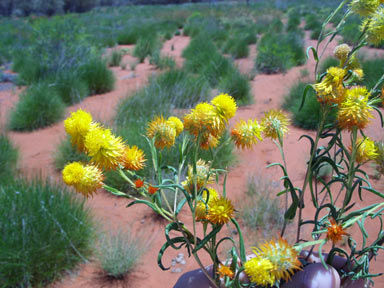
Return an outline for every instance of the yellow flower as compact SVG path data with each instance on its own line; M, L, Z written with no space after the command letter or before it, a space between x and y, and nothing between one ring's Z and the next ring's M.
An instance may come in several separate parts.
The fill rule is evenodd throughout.
M131 146L133 147L126 146L128 147L125 147L124 153L121 159L122 165L123 165L125 169L132 170L136 171L144 168L145 164L144 152L136 146Z
M289 280L294 271L300 268L302 264L298 259L297 251L283 239L281 238L275 242L275 240L265 243L258 248L254 248L253 251L257 256L262 258L267 259L272 263L273 267L270 272L273 276L276 281L283 279L286 281Z
M346 233L342 227L342 225L338 225L334 218L330 218L329 221L330 221L330 225L327 229L327 233L326 238L328 240L330 240L335 244L341 240L343 235L348 235L348 233Z
M351 51L351 48L346 44L341 44L337 46L336 46L333 53L335 57L342 61L342 63L344 63L348 56Z
M381 43L384 39L384 8L380 7L371 17L364 20L361 26L362 31L366 29L367 33L367 41L371 43L372 44L377 45Z
M378 0L352 0L352 2L350 4L350 9L357 14L364 17L369 16L377 10L380 5L380 1Z
M333 103L339 103L343 100L344 96L343 78L345 77L346 73L344 69L336 67L330 67L327 71L327 73L321 82L313 85L313 86L316 91L319 102L328 104Z
M290 122L286 115L281 111L275 110L270 110L269 112L265 113L265 115L261 120L261 126L263 130L263 133L265 137L273 139L278 139L280 134L282 138L284 135L288 130L288 126Z
M275 279L271 272L273 268L273 266L270 260L256 256L256 257L253 258L249 260L244 263L245 272L249 277L252 282L262 286L271 286L275 283Z
M234 215L234 208L230 200L226 198L222 197L219 197L214 199L208 203L208 211L207 220L214 224L224 225L225 224L229 222Z
M183 123L182 122L179 118L172 116L170 117L169 117L167 121L169 125L173 127L176 131L176 137L183 131L184 127Z
M345 129L351 130L355 127L359 129L365 128L369 122L369 118L373 117L370 111L374 109L368 105L368 101L370 93L368 91L365 87L357 87L347 90L345 100L339 105L339 109L337 114L337 118L339 123L340 128Z
M252 145L257 143L259 141L257 140L262 140L261 134L262 130L262 129L257 120L253 120L249 119L247 124L244 120L240 120L236 125L234 129L232 129L231 134L236 146L243 149L246 148L252 148Z
M226 276L230 278L231 280L235 275L235 274L231 269L231 268L225 265L222 265L220 264L217 270L217 275L218 273L220 277L223 278Z
M230 118L234 117L236 113L237 107L236 103L233 97L227 94L221 94L213 98L211 102L216 108L217 113L224 121L228 121Z
M67 164L63 170L62 173L63 180L67 185L72 186L79 192L83 194L84 196L88 197L94 193L97 189L102 187L103 176L101 171L95 166L91 165L84 165L79 162L72 162L74 163Z
M196 181L197 191L195 192L199 192L201 188L205 187L206 185L214 183L215 180L214 175L213 176L210 172L210 163L206 163L203 159L199 159L196 164ZM186 179L182 184L186 190L190 193L193 193L194 189L194 180L193 169L192 165L188 165L188 171Z
M98 125L92 121L92 116L87 112L80 109L75 112L72 112L70 117L64 120L64 126L66 131L71 137L71 141L72 145L76 145L79 151L84 151L84 140L87 133L92 129L97 128Z
M219 143L220 139L220 136L218 136L216 137L211 134L207 133L203 133L205 134L202 134L200 142L200 147L205 150L207 150L210 148L216 148Z
M170 122L166 121L161 115L160 117L156 117L153 121L149 123L147 130L147 135L150 139L154 138L155 140L154 144L156 148L163 149L166 147L169 148L173 146L175 142L176 134L176 130L173 124L169 124L174 122Z
M360 138L358 139L356 144L358 148L357 147L356 161L359 163L363 163L370 160L374 160L379 156L377 146L376 148L375 142L370 139L371 138L365 137L367 138Z
M221 120L216 111L215 107L208 103L204 102L198 104L189 114L185 115L184 120L184 125L185 129L191 134L197 137L200 134L206 134L204 133L212 134L212 136L216 137L221 135L225 128L225 124Z
M218 198L218 194L216 190L213 188L208 188L208 194L206 190L203 191L202 196L202 200L199 200L197 204L195 213L197 221L206 219L207 213L208 204L212 202L213 199L217 199Z
M358 81L362 80L364 78L364 74L363 70L358 68L359 69L354 69L353 71L353 75L358 79L356 80L360 80Z
M104 129L99 127L89 131L85 138L85 147L92 161L98 166L108 170L117 168L122 157L124 153L124 144L121 138L113 135L109 129Z

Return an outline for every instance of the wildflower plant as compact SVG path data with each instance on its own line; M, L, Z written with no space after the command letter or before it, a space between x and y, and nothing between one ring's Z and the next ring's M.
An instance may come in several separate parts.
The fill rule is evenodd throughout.
M371 90L357 85L363 73L355 57L357 51L372 39L372 34L379 28L374 29L364 21L378 25L382 6L381 2L361 0L348 1L344 0L322 25L317 47L310 47L316 62L314 84L308 85L304 91L302 107L309 89L313 89L321 107L320 120L315 137L304 135L300 138L309 140L311 146L304 180L301 187L295 187L288 173L284 152L284 137L289 131L290 119L280 110L267 111L261 119L240 120L233 128L229 139L240 149L251 148L260 141L272 141L277 145L282 157L282 162L268 165L280 167L283 173L281 179L285 188L277 196L285 196L284 224L279 237L253 248L253 256L247 258L243 236L236 218L236 212L230 192L226 191L226 170L211 167L220 147L219 140L227 129L230 119L236 115L237 104L230 95L220 94L210 102L199 103L181 118L174 117L165 119L162 115L156 116L148 125L143 137L150 148L150 155L146 155L137 147L129 147L122 139L100 124L93 122L92 117L84 111L74 112L65 123L67 132L73 137L72 143L90 156L90 163L70 163L64 168L63 175L64 181L86 196L92 195L100 186L114 195L134 200L128 206L144 203L168 222L165 228L165 242L158 254L158 264L161 269L167 270L162 261L163 254L170 248L179 249L185 247L214 287L278 287L291 279L295 273L309 265L308 257L300 257L300 252L305 248L309 249L308 256L317 248L322 263L331 265L336 254L345 258L347 266L337 269L341 279L370 278L376 276L369 272L369 261L383 248L384 236L383 230L372 240L368 238L364 225L367 221L379 219L381 225L384 201L357 209L355 193L362 201L363 193L372 193L383 199L384 194L373 188L362 165L379 157L379 151L374 141L364 131L376 111L381 116L381 112L377 105L382 102L381 91L384 75ZM339 66L330 68L323 74L317 74L318 65L324 52L318 48L322 41L331 41L341 30L346 18L355 13L364 17L359 42L353 47L343 45L335 49L335 56L341 61ZM103 183L103 172L114 168L139 193L132 195L118 190ZM162 152L179 143L179 162L177 168L163 165ZM290 245L284 238L287 222L297 218L296 241ZM344 7L347 11L334 30L326 37L324 30L327 25ZM202 264L198 252L204 250L210 257L214 273L210 274ZM225 241L230 243L229 253L230 259L219 259L218 250ZM312 219L303 220L303 209L305 205L314 205L316 212ZM153 178L143 179L136 172L148 164L153 171ZM222 237L219 233L226 225L237 230L238 237ZM332 176L328 178L316 177L323 165L332 166ZM361 249L350 230L352 226L358 226L362 235ZM192 214L191 225L181 222L179 215L182 210ZM206 161L199 158L202 150L209 150L213 159ZM334 110L337 115L335 122L327 123L327 117ZM310 226L312 232L308 235L302 235L303 226ZM169 201L165 193L171 192L175 195L173 203ZM328 241L332 247L327 251L328 257L324 255L324 246ZM249 284L241 280L244 273L249 277ZM219 184L219 176L224 179L222 187L215 189ZM346 239L347 247L340 246L341 239ZM374 35L382 40L384 36L378 33ZM306 201L309 192L310 202Z

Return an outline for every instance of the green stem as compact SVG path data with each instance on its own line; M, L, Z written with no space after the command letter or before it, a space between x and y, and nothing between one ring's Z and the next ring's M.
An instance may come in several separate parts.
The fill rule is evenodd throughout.
M353 184L353 180L355 176L355 169L354 165L355 165L357 149L358 149L357 144L357 129L355 126L352 131L351 137L351 141L352 151L350 155L349 164L349 169L347 178L346 193L345 197L344 198L343 205L341 211L341 215L348 204L349 203L353 193L352 188Z

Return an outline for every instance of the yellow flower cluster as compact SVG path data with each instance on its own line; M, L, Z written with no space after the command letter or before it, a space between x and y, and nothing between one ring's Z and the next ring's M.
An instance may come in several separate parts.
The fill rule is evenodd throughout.
M380 0L352 0L350 4L350 9L357 14L364 17L370 16L372 14L379 8L380 4Z
M276 110L271 110L267 112L261 120L261 125L264 137L270 138L271 139L275 139L275 140L279 138L279 136L283 137L286 133L288 130L288 125L290 124L290 120L288 118L282 111Z
M246 274L250 277L251 281L259 285L268 285L272 286L275 282L281 279L288 281L295 270L300 269L301 263L298 259L297 251L283 239L281 238L276 241L273 240L262 245L258 248L254 247L253 251L256 257L249 260L244 264Z
M197 192L198 192L207 185L214 183L215 179L214 180L214 175L210 173L210 163L208 163L201 159L199 159L196 163L196 175L195 175ZM190 193L192 194L195 189L193 169L192 165L189 165L186 179L182 184L184 188L185 189Z
M366 30L367 36L367 41L371 43L372 44L377 45L381 43L384 39L384 8L380 7L377 11L368 18L363 20L361 27L362 31Z
M337 67L330 67L327 71L327 73L321 82L316 84L313 86L317 94L318 100L320 103L329 104L337 104L343 101L345 92L344 94L343 80L347 73L347 71L341 68Z
M180 119L176 117L170 117L166 120L162 116L156 117L153 121L149 123L147 130L147 135L149 139L154 139L154 144L156 148L163 149L166 147L169 148L173 146L175 142L176 138L183 130L184 126Z
M240 120L240 122L236 124L235 128L231 131L232 138L234 141L236 146L243 149L246 148L253 148L251 147L259 141L257 140L262 140L261 134L262 130L262 128L257 121L258 120L253 120L249 119L247 124L244 120Z
M206 217L207 220L213 224L216 224L223 225L229 222L234 215L234 208L230 200L226 198L222 197L217 197L219 198L215 198L208 202L208 214Z
M362 129L366 127L369 122L369 119L373 117L370 111L374 109L369 106L368 102L370 94L365 87L355 87L350 89L346 90L346 95L344 101L339 105L339 109L337 114L337 118L338 122L340 128L349 130L350 131L354 128Z
M370 160L374 160L379 156L377 146L376 148L375 142L368 137L364 138L361 138L357 139L357 144L356 142L357 148L356 161L359 163L363 163Z
M217 199L219 196L217 192L214 188L208 188L208 190L204 190L202 194L202 200L199 200L197 204L195 213L196 215L196 221L205 220L207 215L207 210L209 203L212 203L213 199Z
M135 146L131 147L127 146L121 138L116 136L108 129L104 129L99 123L93 122L92 116L87 112L80 110L72 113L64 122L65 131L70 135L72 144L76 146L79 150L86 153L90 158L91 165L84 165L78 162L71 163L65 166L63 173L63 179L66 184L73 186L78 191L87 196L95 192L97 188L101 187L103 178L101 169L108 170L115 169L120 166L130 170L138 170L143 168L145 160L143 151Z

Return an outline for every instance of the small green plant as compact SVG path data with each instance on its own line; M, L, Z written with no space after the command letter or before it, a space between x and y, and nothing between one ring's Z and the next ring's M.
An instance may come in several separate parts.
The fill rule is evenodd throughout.
M31 86L24 92L20 95L20 99L10 116L9 127L13 130L28 131L40 128L45 127L58 121L64 116L65 106L57 92L53 86L46 83L39 83Z
M108 66L111 67L116 67L120 65L123 55L123 53L119 50L113 49L109 56L108 57Z
M127 63L123 62L120 64L120 68L123 70L126 70L127 66Z
M246 226L251 230L259 232L266 240L276 235L283 225L284 221L284 217L281 212L281 204L278 198L274 197L279 187L273 187L274 183L272 180L267 179L255 175L248 178L246 194L247 197L243 203L240 216Z
M108 277L116 279L122 279L136 268L141 256L147 247L148 243L142 236L134 235L130 230L126 231L119 230L115 232L103 232L99 237L98 250L96 255L102 269Z
M373 164L375 171L374 177L377 179L380 179L383 174L384 176L384 142L382 141L378 141L374 143L377 148L377 152L378 156L376 158L374 163Z
M305 60L305 55L303 47L303 42L300 33L289 33L287 34L267 34L262 37L258 46L258 54L256 58L256 68L260 71L267 74L283 72L292 67L303 64Z
M244 58L248 57L249 53L248 40L250 40L244 37L240 37L236 36L237 37L229 38L226 43L224 50L226 53L230 53L235 59Z
M139 38L139 39L137 43L133 52L133 56L137 57L139 59L140 63L143 63L146 57L149 56L153 55L153 54L156 50L158 48L159 42L156 35L147 33L144 37Z
M17 180L6 185L0 185L0 231L2 238L0 253L0 271L2 287L41 287L54 280L62 273L73 268L81 261L85 261L89 253L94 232L92 220L88 211L84 206L84 201L79 199L75 194L69 192L62 187L40 179L29 182L22 180Z
M253 99L252 97L250 84L247 77L239 72L237 69L232 69L224 76L220 80L218 87L219 91L226 93L232 96L236 100L239 105L246 105L252 103Z
M298 30L301 21L301 17L297 10L295 9L291 9L288 14L288 21L286 30L290 32L294 32Z
M74 104L80 102L89 95L88 84L83 80L79 74L75 72L63 71L56 76L56 78L51 81L56 91L65 104L69 105Z
M100 94L108 92L114 90L115 79L114 75L112 71L108 69L106 62L99 57L93 57L90 61L83 66L81 71L82 79L87 83L89 90L91 94Z
M176 67L176 63L174 59L172 57L168 56L161 56L160 54L160 50L156 50L158 51L154 52L150 59L150 64L153 64L157 66L157 68L162 69L173 69Z
M18 156L18 152L12 145L10 141L6 135L4 134L0 134L0 183L3 184L8 180L14 178L16 171L16 167Z

